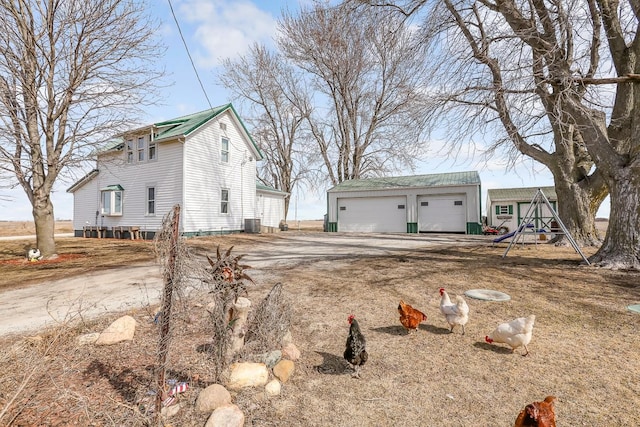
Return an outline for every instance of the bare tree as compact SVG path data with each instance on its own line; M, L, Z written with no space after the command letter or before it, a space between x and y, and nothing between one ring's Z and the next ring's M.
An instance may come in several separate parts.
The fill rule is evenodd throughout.
M88 2L80 0L20 0L14 1L0 0L0 24L4 29L0 35L0 168L10 172L25 192L31 204L36 229L38 249L46 256L55 254L54 225L54 209L50 196L54 184L71 166L76 166L91 153L97 142L124 129L155 95L153 81L162 74L154 68L161 50L154 40L155 25L146 14L143 3L130 0L99 0Z
M316 107L314 113L308 116L308 127L318 145L329 180L334 185L346 180L385 174L413 167L423 147L424 115L421 111L424 97L420 89L426 79L424 51L400 18L374 11L356 11L344 6L326 7L317 4L312 7L303 9L298 16L285 12L280 22L279 48L293 63L311 76L310 87L316 91L313 102L317 105L327 104L325 108Z
M611 197L611 212L608 232L600 249L590 260L614 267L639 267L640 247L637 243L637 230L640 225L640 174L638 168L638 142L639 64L640 42L638 38L639 8L635 1L610 2L606 0L573 0L550 2L503 0L447 0L437 3L410 0L402 2L366 2L378 6L385 6L407 17L422 11L427 17L422 27L430 33L439 33L438 48L451 55L446 74L439 76L438 94L449 104L465 107L467 129L477 131L487 127L478 124L498 121L503 131L493 150L508 141L517 151L546 165L553 174L560 201L560 215L581 242L594 242L593 216L609 189ZM439 113L452 111L444 108Z
M313 152L305 142L304 125L312 110L309 98L299 75L278 53L269 52L266 47L255 44L247 55L236 60L227 59L223 63L224 70L219 78L222 84L236 96L240 103L248 104L250 111L246 116L253 127L252 133L265 153L265 160L257 171L261 179L275 188L291 194L295 187L310 182L314 156ZM290 197L285 198L285 221L289 210Z

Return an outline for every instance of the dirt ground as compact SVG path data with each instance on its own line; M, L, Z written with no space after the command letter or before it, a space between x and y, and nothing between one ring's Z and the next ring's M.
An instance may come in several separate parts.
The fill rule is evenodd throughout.
M280 248L314 240L316 233L302 230L272 235L244 235L192 239L189 243L198 254L214 253L216 246L233 247L233 253L246 254L247 265L256 260L255 285L249 285L249 299L259 302L276 282L282 282L293 306L292 338L303 353L292 378L283 385L282 396L267 399L262 390L252 389L233 394L233 401L245 412L247 426L510 426L523 406L551 394L557 396L556 410L558 426L640 426L639 342L640 316L627 310L627 305L640 303L639 272L613 271L584 266L572 248L547 245L516 246L502 259L506 245L492 245L489 237L449 244L428 244L422 234L405 246L393 234L358 243L329 255L320 252L299 258ZM139 320L134 342L108 347L76 346L74 339L78 334L99 331L119 314L114 313L95 320L80 321L61 329L42 331L36 339L15 335L0 338L0 384L0 411L6 411L0 421L1 425L147 425L145 397L153 388L151 370L155 359L157 328L152 321L155 306L127 311ZM180 397L186 405L170 423L177 426L202 426L207 416L194 411L196 394L211 382L211 362L203 348L210 343L205 292L197 292L185 300L186 308L175 332L170 358L172 378L189 381L191 388ZM441 285L453 296L470 289L494 289L511 295L509 302L488 302L466 298L472 312L465 335L448 333L447 325L438 308ZM512 354L505 345L488 345L483 339L498 323L534 313L537 319L528 357ZM360 379L353 379L342 355L348 329L347 316L353 313L360 322L370 356ZM407 335L398 320L396 308L401 298L425 312L428 318L415 334ZM587 256L596 249L586 248Z

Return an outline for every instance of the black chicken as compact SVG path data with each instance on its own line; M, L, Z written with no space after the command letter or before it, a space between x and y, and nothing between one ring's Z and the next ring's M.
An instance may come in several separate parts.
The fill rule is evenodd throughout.
M365 348L366 342L364 335L361 333L359 325L354 315L349 315L348 320L350 327L349 334L346 343L346 348L343 355L346 360L354 369L353 378L360 378L359 371L360 367L365 364L368 358L368 354Z

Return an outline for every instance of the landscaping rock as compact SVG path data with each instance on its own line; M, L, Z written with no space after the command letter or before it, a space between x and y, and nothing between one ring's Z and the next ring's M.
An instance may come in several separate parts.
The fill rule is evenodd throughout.
M286 383L289 379L292 374L293 374L295 365L293 361L289 360L281 360L273 369L274 374L282 383Z
M179 403L171 406L161 408L161 416L165 418L169 418L176 415L180 410L182 407L182 405L183 404Z
M136 322L134 318L127 315L116 320L101 333L95 343L97 345L109 345L121 342L122 341L128 341L133 340L136 326Z
M91 344L95 344L101 334L98 332L93 332L95 333L90 333L77 336L76 339L76 343L81 346L84 345Z
M273 379L273 380L266 384L265 389L266 394L269 396L276 396L280 395L281 391L281 384L277 379Z
M228 388L236 390L248 387L257 387L265 385L268 379L269 373L267 367L264 363L234 363L231 367L231 372L229 382L227 383Z
M268 368L272 368L281 360L282 356L282 352L279 350L275 350L268 353L261 355L261 360L266 364Z
M288 343L283 347L282 352L283 357L290 360L295 361L296 361L300 358L301 354L298 348L292 343Z
M243 413L235 404L228 404L218 408L211 414L204 427L243 427L245 418Z
M221 406L231 403L231 396L225 387L219 384L212 384L199 393L196 402L196 410L203 412L211 412Z

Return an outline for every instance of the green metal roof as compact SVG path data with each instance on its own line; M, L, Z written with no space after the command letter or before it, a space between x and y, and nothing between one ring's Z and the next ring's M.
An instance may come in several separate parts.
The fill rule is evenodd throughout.
M181 136L186 136L208 121L217 116L231 106L231 103L200 112L161 122L153 124L159 129L155 139L164 139Z
M187 136L201 126L230 108L238 119L238 121L248 136L251 142L259 155L261 160L264 156L262 152L258 146L242 121L231 103L218 107L153 124L157 132L154 138L155 141L171 139L178 137ZM124 144L122 137L117 137L107 142L103 148L99 150L100 153L123 148ZM149 126L137 129L139 131ZM135 133L135 130L127 133Z
M490 189L487 191L489 199L493 202L503 200L531 201L539 188L541 189L545 196L549 199L557 200L557 195L554 186L548 186L546 187L530 187L514 188L494 189Z
M258 182L256 184L256 188L257 190L266 191L284 194L290 194L286 192L281 190L276 189L270 186L265 185Z
M329 192L344 191L376 190L387 189L413 187L432 187L447 186L470 185L480 185L480 178L477 171L461 172L421 175L359 179L345 181L328 190Z

